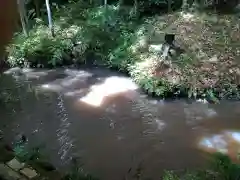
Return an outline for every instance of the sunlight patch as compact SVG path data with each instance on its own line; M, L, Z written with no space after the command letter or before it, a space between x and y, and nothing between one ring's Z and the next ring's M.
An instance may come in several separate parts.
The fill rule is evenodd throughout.
M62 87L60 85L52 84L44 84L40 86L40 89L54 91L54 92L57 91L57 92L62 90Z
M47 76L49 74L46 72L41 71L43 72L30 72L24 73L26 78L29 79L37 79L43 76Z
M155 121L157 125L158 130L163 130L166 126L165 122L161 120L157 119Z
M229 138L231 138L238 143L240 143L240 132L237 132L234 131L230 132L226 132L227 135L231 137Z
M187 21L192 20L194 16L193 14L189 13L184 13L182 12L181 14L183 19Z
M4 74L10 75L18 73L21 73L21 68L17 67L13 68L11 68L5 71Z
M73 78L69 77L71 78L66 78L62 80L61 85L64 87L68 87L79 81L80 81L80 79L75 77Z
M80 70L69 69L65 69L64 72L64 73L69 76L73 76L76 77L74 76L81 77L91 77L92 75L93 74L86 71Z
M22 72L25 73L33 72L33 69L29 68L24 68L23 67Z
M196 102L199 102L204 104L208 104L208 101L205 99L197 99Z
M122 77L112 76L113 77L106 78L106 80L101 84L92 86L91 89L91 91L84 97L79 100L93 106L99 106L102 104L105 97L125 92L130 90L133 91L137 89L138 89L137 85L130 80L130 79Z
M83 90L79 90L67 92L63 95L67 96L72 97L79 95L80 95L85 92L85 89L81 89Z

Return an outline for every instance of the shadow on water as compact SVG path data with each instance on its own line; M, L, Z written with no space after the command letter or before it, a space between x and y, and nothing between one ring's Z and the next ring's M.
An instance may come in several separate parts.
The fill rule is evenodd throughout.
M6 92L16 99L16 102L7 100L5 109L0 109L1 129L7 142L12 142L17 134L22 133L28 137L28 146L32 147L44 144L43 151L47 154L54 165L63 170L67 168L72 157L81 157L85 169L103 179L123 179L130 167L136 168L141 161L145 175L156 179L161 175L164 169L178 170L204 166L206 152L221 151L230 155L234 159L233 155L239 147L236 139L240 124L238 120L239 114L238 109L240 105L239 102L224 102L215 105L209 104L205 101L194 101L190 103L184 100L166 101L149 98L139 90L135 83L121 74L98 68L78 69L69 69L48 70L12 69L7 71L0 79L2 92Z

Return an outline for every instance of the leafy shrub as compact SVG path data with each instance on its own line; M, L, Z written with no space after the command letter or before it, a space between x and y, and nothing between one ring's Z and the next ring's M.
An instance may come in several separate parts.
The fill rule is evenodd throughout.
M70 56L72 52L74 45L78 43L78 46L83 33L82 29L79 27L73 26L63 29L57 26L55 28L56 33L56 37L52 37L47 26L41 24L36 26L29 32L29 36L25 37L22 33L17 34L14 39L12 45L11 43L7 49L9 55L8 58L8 63L12 66L26 66L41 67L62 65L65 62L70 59ZM81 42L84 47L82 49L84 52L86 44Z
M197 2L200 8L205 9L210 9L208 8L218 10L220 12L228 11L229 12L233 11L239 3L239 0L230 0L232 1L226 0L199 0L195 1Z
M228 156L224 155L220 153L216 153L211 156L211 158L210 162L206 168L206 169L197 170L193 171L188 171L179 176L174 173L170 171L166 171L163 177L163 180L211 180L215 179L222 180L234 180L239 179L240 175L240 165L233 163Z

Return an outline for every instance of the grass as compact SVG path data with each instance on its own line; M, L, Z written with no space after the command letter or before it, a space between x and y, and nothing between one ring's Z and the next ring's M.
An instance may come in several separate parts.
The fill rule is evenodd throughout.
M240 47L238 43L240 31L238 26L240 26L237 15L222 15L202 13L190 13L174 12L139 20L133 12L131 8L122 8L112 5L106 8L99 6L95 6L79 1L79 2L63 6L60 11L55 12L55 27L56 37L52 38L44 21L38 20L36 24L31 30L27 38L21 33L17 34L8 49L9 54L8 63L13 66L53 67L75 63L79 64L86 63L100 66L102 65L128 73L148 94L165 98L165 97L182 96L191 98L195 97L207 98L215 102L221 99L240 99L239 88L240 71L238 60L240 56ZM164 43L163 39L164 33L172 32L176 34L176 41L183 50L183 52L165 60L158 53L149 51L151 45Z

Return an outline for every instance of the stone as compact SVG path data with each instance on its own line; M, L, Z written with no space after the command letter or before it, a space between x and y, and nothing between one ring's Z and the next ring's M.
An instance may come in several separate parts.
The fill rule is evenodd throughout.
M25 164L20 162L15 158L11 160L12 161L7 162L7 166L8 166L14 170L17 171L23 168Z
M9 167L3 164L0 164L0 175L3 179L12 180L18 180L22 178L22 176L13 170Z
M30 179L34 178L39 175L37 173L34 169L29 168L25 168L19 171L21 172L21 173Z

